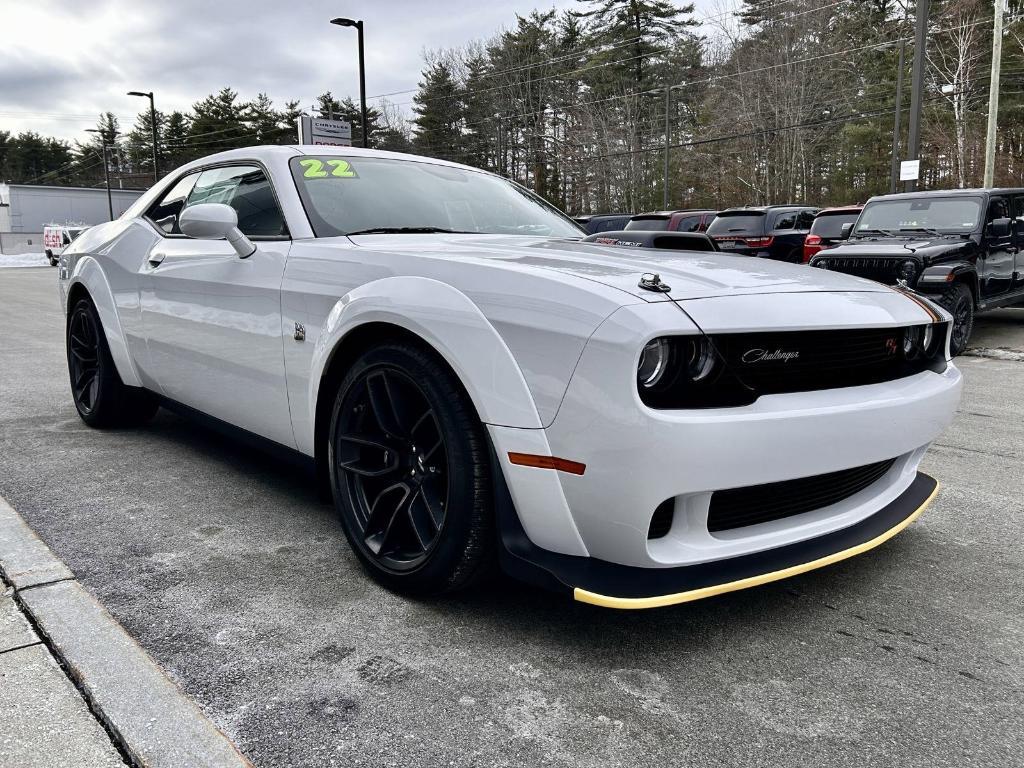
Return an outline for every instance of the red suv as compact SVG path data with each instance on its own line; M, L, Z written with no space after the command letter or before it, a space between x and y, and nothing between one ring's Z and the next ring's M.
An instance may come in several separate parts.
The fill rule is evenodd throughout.
M852 225L857 220L863 207L862 205L852 205L850 206L827 208L820 211L815 218L803 246L803 263L808 263L812 257L820 251L834 246L841 242L843 225L848 223Z

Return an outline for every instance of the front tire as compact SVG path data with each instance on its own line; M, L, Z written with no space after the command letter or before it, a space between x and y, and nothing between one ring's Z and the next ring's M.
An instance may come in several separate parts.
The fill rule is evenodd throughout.
M959 356L966 350L973 327L974 317L973 297L970 289L966 284L958 282L953 284L947 292L941 298L940 303L953 317L950 341L950 351L952 356Z
M83 297L76 301L68 318L66 338L68 366L73 399L79 415L85 423L94 428L105 428L121 426L138 426L150 420L158 408L158 404L151 394L142 389L124 385L115 367L97 310L89 298Z
M50 250L46 250L45 255L51 267L57 266L58 262L58 258L54 256Z
M365 568L380 582L393 590L416 595L434 595L466 589L483 579L493 562L494 528L488 445L483 427L459 381L445 364L429 351L401 342L385 344L361 354L340 384L333 409L329 440L329 464L333 498L347 539Z

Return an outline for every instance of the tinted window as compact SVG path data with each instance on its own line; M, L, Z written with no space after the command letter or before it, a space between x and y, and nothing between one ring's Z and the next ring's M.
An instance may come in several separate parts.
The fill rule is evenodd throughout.
M625 228L627 230L656 231L664 231L668 230L670 219L666 216L660 217L635 217L629 221Z
M736 213L722 212L709 226L707 232L711 236L721 236L733 234L744 235L752 234L757 235L763 234L765 218L764 213L740 212Z
M178 217L199 175L198 171L185 176L173 185L145 215L167 234L181 234L178 224Z
M600 221L594 231L597 232L603 232L623 229L622 228L625 221L629 221L622 218L612 218L606 219Z
M700 231L701 219L703 218L699 215L682 217L678 222L675 231L682 232L696 232Z
M797 215L794 211L793 213L784 213L779 215L774 226L775 230L793 229L795 226Z
M811 226L815 217L815 211L809 210L798 212L796 228L800 230L808 230Z
M462 232L574 237L583 235L577 225L552 206L522 187L497 176L473 170L411 160L327 155L320 157L296 157L289 162L299 194L317 237L327 237L380 229L436 228Z
M848 213L831 213L821 214L816 217L811 225L810 232L826 239L836 239L840 237L842 233L842 226L847 223L851 223L855 222L860 212L850 212Z
M233 166L210 169L202 172L188 199L189 206L201 203L225 203L237 212L239 229L248 236L279 236L286 233L283 215L277 204L270 182L261 168L253 166Z

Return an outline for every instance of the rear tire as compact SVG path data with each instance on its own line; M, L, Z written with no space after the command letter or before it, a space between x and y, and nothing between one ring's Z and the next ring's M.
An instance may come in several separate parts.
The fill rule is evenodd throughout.
M58 258L54 256L50 250L46 250L45 255L51 267L57 266L58 262Z
M950 312L953 317L950 341L950 352L952 356L959 356L966 350L973 327L974 315L973 297L970 288L962 282L957 282L952 285L941 298L939 303Z
M68 318L66 340L69 375L74 403L82 420L91 427L100 428L142 425L150 420L158 408L157 400L144 389L124 385L115 367L97 310L89 297L81 297L74 305Z
M350 368L339 386L331 418L328 459L333 499L347 539L366 570L385 587L411 595L435 595L466 589L480 582L491 570L495 540L489 453L485 430L459 381L441 360L428 351L402 341L379 346L362 354Z

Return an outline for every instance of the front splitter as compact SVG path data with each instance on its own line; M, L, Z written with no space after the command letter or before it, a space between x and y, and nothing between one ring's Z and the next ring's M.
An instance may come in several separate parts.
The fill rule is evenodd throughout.
M504 570L515 577L564 593L570 593L575 600L604 607L623 609L647 609L688 602L781 580L850 558L877 547L911 524L933 500L938 491L938 481L919 472L909 488L893 501L861 522L834 532L789 545L717 561L669 568L646 568L626 566L590 558L558 554L536 547L524 534L509 498L498 506L502 543L501 560Z

